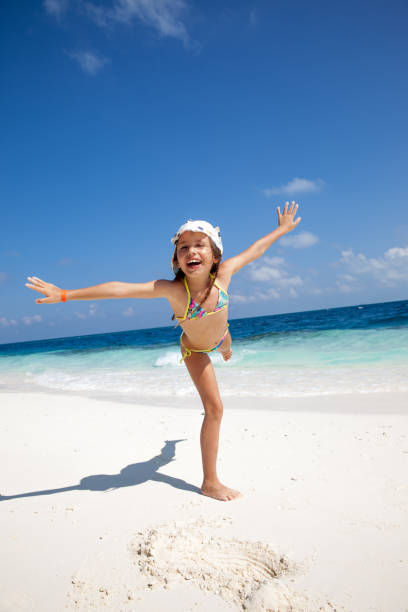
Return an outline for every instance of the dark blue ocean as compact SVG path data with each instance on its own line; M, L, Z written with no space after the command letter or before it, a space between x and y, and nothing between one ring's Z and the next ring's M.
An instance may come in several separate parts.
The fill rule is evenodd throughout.
M293 397L333 394L408 391L408 300L400 301L232 320L229 327L233 338L233 358L226 364L216 352L212 356L223 396ZM195 392L184 366L180 364L179 341L180 329L161 327L157 328L0 345L0 390L36 390L46 392L61 391L97 395L117 400L149 399L190 396Z

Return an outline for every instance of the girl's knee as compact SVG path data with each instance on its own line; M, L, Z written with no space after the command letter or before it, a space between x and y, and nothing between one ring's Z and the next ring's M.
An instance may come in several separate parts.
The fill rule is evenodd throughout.
M203 401L204 405L205 415L215 419L221 420L223 413L223 405L221 399L217 400L213 400Z

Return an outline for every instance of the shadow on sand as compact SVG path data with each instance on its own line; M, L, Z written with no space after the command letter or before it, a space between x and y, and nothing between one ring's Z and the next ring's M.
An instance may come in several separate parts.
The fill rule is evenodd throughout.
M4 501L13 499L49 495L76 490L103 491L109 491L124 487L135 486L146 482L150 480L164 483L179 489L201 494L200 488L192 485L181 479L175 478L158 472L158 469L174 460L175 454L176 444L185 440L177 440L165 441L165 444L161 450L160 454L147 461L137 463L126 466L117 474L99 474L87 476L81 479L79 483L75 485L52 489L22 493L8 496L0 494L0 501Z

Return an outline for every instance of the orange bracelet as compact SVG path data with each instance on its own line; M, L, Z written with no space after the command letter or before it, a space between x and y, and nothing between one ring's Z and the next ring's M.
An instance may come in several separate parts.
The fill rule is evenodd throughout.
M61 302L66 302L66 290L62 289L64 290L61 290Z

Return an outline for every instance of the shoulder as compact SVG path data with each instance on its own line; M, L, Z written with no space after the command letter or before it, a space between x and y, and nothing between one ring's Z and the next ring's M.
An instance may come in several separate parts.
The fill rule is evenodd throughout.
M171 280L163 279L159 279L154 282L154 286L155 292L158 297L165 297L170 298L175 296L180 290L181 284L178 279Z
M186 289L184 282L184 279L175 278L175 279L169 282L171 286L168 293L167 297L175 315L178 316L177 313L184 312L186 306L186 302L188 301Z
M170 281L166 281L165 289L167 292L168 297L175 299L185 299L186 291L184 282L184 278L180 279L176 278Z

